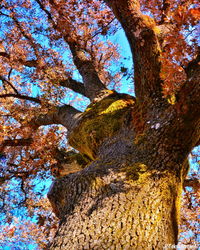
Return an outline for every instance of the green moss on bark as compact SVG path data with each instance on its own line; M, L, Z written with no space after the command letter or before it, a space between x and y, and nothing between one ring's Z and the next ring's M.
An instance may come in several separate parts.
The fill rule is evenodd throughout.
M134 165L124 167L122 170L126 172L127 178L127 179L129 182L132 181L144 181L144 179L148 177L149 175L150 177L150 172L148 171L148 167L144 164L140 163L137 163L133 164Z
M91 103L86 110L82 115L81 120L77 126L72 132L69 136L69 142L71 146L90 157L93 161L96 157L97 150L104 140L112 136L116 133L122 128L127 116L131 111L131 107L134 103L134 99L127 95L122 95L112 92L109 96L96 103Z

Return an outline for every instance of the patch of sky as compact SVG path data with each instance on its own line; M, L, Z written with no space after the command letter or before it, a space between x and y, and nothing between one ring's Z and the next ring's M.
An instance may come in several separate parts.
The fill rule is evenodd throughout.
M19 203L24 201L25 197L25 196L21 189L21 179L17 178L12 178L12 179L8 181L7 189L6 190L8 191L7 196L7 198L5 199L10 200L8 201L12 203L13 210L16 206L18 206Z
M46 175L45 178L41 178L41 174L38 174L35 178L30 184L32 183L32 188L33 186L32 191L35 193L41 194L40 195L45 193L45 195L48 191L49 185L51 185L52 181L52 177L49 177L49 179ZM50 173L49 174L50 176Z
M118 70L122 72L120 73L124 73L124 76L122 80L122 84L120 84L117 86L115 86L115 88L118 92L123 93L127 93L133 95L134 95L134 87L133 78L128 76L128 74L126 78L126 73L134 71L133 70L133 64L130 47L127 39L125 33L121 27L115 34L109 37L109 38L114 44L118 44L119 46L119 52L121 56L118 65L116 65L112 66L115 67L117 66ZM111 86L108 87L112 87L112 83L111 82ZM124 71L124 72L121 71L125 70Z
M28 242L24 243L26 242L7 242L5 246L4 242L2 245L0 241L0 250L38 250L38 246L35 244Z
M190 168L191 168L188 175L191 176L198 173L200 165L200 153L199 155L200 150L200 146L198 146L194 148L192 152L189 156L189 158Z

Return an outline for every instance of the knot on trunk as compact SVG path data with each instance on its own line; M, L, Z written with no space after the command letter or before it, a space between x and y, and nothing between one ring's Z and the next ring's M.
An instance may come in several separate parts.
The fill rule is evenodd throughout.
M134 98L126 94L119 94L113 91L108 91L111 93L104 98L93 102L88 106L85 112L81 115L80 120L76 127L70 132L68 140L70 145L76 149L83 154L89 156L92 160L96 159L98 149L104 141L118 133L123 126L130 119L131 115L131 111L133 106L135 102Z
M77 153L73 150L67 151L67 153L64 149L60 149L56 148L53 153L54 153L54 156L57 161L57 163L52 165L51 168L51 172L53 176L58 178L61 177L68 175L68 174L77 172L81 170L87 166L90 162L90 161L87 156L85 156L79 153Z

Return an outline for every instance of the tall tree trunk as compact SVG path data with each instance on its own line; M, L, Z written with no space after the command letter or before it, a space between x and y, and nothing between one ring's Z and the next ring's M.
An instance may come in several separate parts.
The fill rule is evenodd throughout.
M180 203L180 197L182 190L182 182L187 170L184 163L190 149L189 144L183 145L183 140L194 138L194 132L185 134L183 123L176 119L176 112L170 112L166 104L161 105L144 116L143 111L135 99L127 95L112 93L100 101L93 103L83 114L77 126L70 134L69 141L74 147L91 158L92 163L82 171L68 175L55 181L48 195L55 212L60 219L60 226L50 249L162 249L167 244L177 244Z
M53 244L51 245L51 249L148 249L162 249L167 244L177 244L178 226L179 208L181 188L181 182L179 178L172 174L166 173L158 175L148 172L146 166L142 164L136 164L132 166L124 166L116 163L108 170L105 165L99 168L98 174L94 174L92 169L79 176L72 175L64 178L56 184L53 189L54 195L58 195L63 204L59 204L59 215L61 219L61 223Z

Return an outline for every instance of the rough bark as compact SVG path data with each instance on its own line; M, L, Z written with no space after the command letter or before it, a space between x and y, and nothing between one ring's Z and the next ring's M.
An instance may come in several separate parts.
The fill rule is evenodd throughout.
M55 213L60 219L60 225L54 240L49 248L56 249L162 249L168 244L177 244L180 207L180 198L184 181L188 171L187 157L189 153L199 142L200 138L199 127L200 122L199 101L199 61L198 57L190 63L186 69L187 80L178 93L175 105L171 105L161 98L160 58L159 38L156 34L156 27L140 13L138 1L115 1L107 1L114 13L121 23L128 37L132 50L135 69L135 79L136 99L129 96L107 91L107 94L99 95L80 117L78 122L69 134L69 143L81 153L90 157L92 163L82 170L58 179L54 182L48 196Z
M35 129L36 129L41 126L46 125L57 124L61 124L65 127L70 131L75 126L79 119L81 112L69 105L62 105L64 106L55 107L51 107L50 111L47 113L43 114L39 114L32 119L32 120L28 122L28 125Z
M156 96L157 99L161 99L161 86L162 82L160 77L161 63L160 59L162 51L161 50L158 35L161 31L156 25L154 19L148 16L142 14L140 10L140 5L139 1L135 0L125 0L127 1L122 0L118 1L112 0L104 0L111 8L114 14L121 24L125 32L131 48L133 58L135 75L134 76L135 92L140 101L143 102L148 98L152 98Z
M72 175L65 177L57 183L55 183L51 191L54 195L57 194L53 202L59 201L59 206L54 207L57 214L61 219L61 223L53 244L51 245L50 249L140 249L163 249L166 244L176 244L178 231L178 202L181 190L180 187L181 183L179 178L172 174L163 174L157 175L150 172L146 172L146 165L140 164L133 166L122 164L121 166L114 162L108 164L112 165L109 169L107 163L100 162L95 168L90 168L76 176ZM61 199L64 204L61 205Z
M77 81L72 78L68 77L70 78L65 79L67 80L63 80L59 82L58 82L61 86L66 87L74 91L75 91L75 92L87 97L87 93L83 84L83 83Z
M86 55L86 51L75 41L71 41L71 37L65 36L65 40L68 44L73 56L73 60L83 79L84 85L87 90L87 96L92 100L103 90L107 89L101 81L91 59L88 59Z
M60 223L58 231L53 242L49 248L56 249L162 249L168 244L177 244L180 206L180 197L182 190L183 182L188 170L187 158L188 154L199 139L197 124L197 120L190 120L191 129L174 106L162 104L158 107L152 106L151 112L144 117L139 102L130 96L113 92L98 102L93 102L81 116L77 125L69 136L69 141L73 147L90 157L92 161L85 169L58 179L54 182L48 195L49 199L56 214L60 219ZM117 120L115 124L113 119Z

